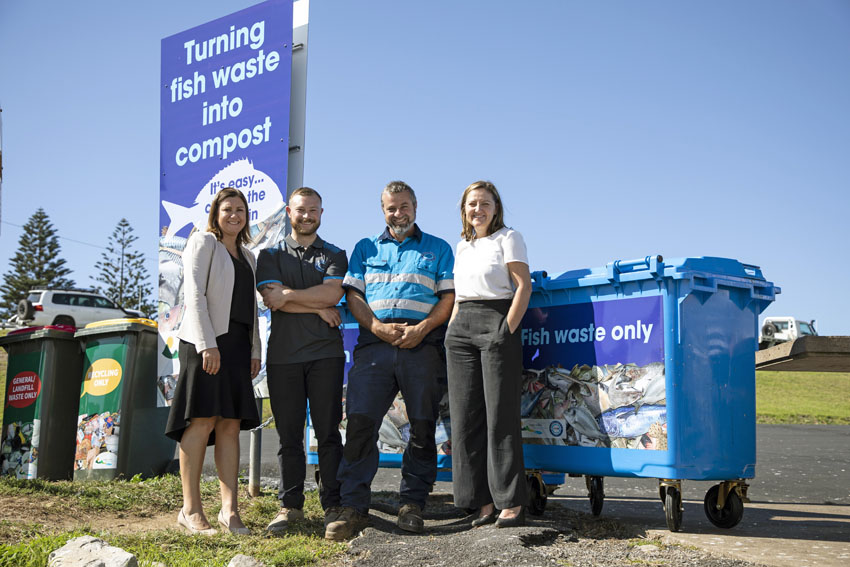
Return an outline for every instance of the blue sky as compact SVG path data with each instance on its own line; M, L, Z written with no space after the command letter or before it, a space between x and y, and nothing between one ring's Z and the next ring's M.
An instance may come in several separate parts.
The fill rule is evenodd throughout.
M842 288L850 278L850 250L846 235L850 206L850 4L842 0L790 0L683 2L466 1L424 2L315 0L311 3L304 182L326 197L322 237L350 251L359 238L382 230L379 191L389 179L404 179L418 191L420 227L455 243L460 229L457 208L462 189L475 179L491 179L500 190L507 207L507 222L525 234L532 268L554 273L648 255L729 257L757 265L784 291L766 313L817 319L821 334L850 334L850 300ZM3 181L0 262L3 267L15 251L24 221L42 205L63 238L63 251L78 283L89 285L100 249L80 242L102 246L121 216L131 220L155 272L158 217L160 39L256 3L219 0L133 3L0 0L0 105L3 109Z

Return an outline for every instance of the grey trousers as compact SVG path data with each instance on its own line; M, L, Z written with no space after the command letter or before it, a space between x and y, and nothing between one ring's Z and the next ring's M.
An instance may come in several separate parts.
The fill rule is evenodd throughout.
M522 448L521 425L522 349L520 328L510 334L506 319L511 300L460 301L456 316L449 327L445 338L452 437L452 471L455 506L462 508L479 508L492 502L500 509L527 504L527 490Z

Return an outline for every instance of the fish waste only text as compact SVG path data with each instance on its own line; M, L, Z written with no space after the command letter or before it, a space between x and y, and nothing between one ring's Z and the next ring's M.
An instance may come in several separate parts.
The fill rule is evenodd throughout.
M611 328L609 332L605 327L596 326L592 323L586 327L563 329L523 329L522 334L523 345L534 346L551 344L554 338L554 344L573 343L601 342L609 338L614 341L641 341L645 344L649 343L654 324L644 324L640 319L633 324L617 325Z

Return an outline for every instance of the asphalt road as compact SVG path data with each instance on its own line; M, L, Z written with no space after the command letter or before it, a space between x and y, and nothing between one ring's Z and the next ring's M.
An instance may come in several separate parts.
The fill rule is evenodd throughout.
M757 425L757 457L756 476L750 483L749 496L752 502L809 504L850 505L850 426L788 425ZM657 499L658 485L656 479L632 479L605 477L605 491L607 496L628 498L647 497ZM261 476L264 484L276 484L278 476L277 447L278 441L276 431L264 428L262 438ZM400 477L396 469L381 469L373 486L373 490L397 490ZM706 491L713 483L684 481L683 494L685 499L703 499ZM585 495L584 479L567 479L556 495ZM249 460L250 436L244 431L241 437L241 466L247 470ZM215 475L213 451L208 451L205 463L205 474ZM438 482L434 490L451 492L451 483Z
M756 477L750 481L749 497L751 502L745 505L743 519L736 527L726 530L717 528L708 521L703 510L703 500L711 482L683 481L683 524L680 532L674 533L667 530L664 512L658 494L657 479L605 478L605 500L601 516L637 526L649 537L657 537L669 542L699 547L726 556L778 567L817 565L821 567L842 567L850 563L850 426L814 426L758 425L757 430L757 456ZM553 503L583 512L590 513L584 479L568 478L548 499ZM277 434L272 430L263 430L261 476L263 485L277 487ZM380 469L373 484L374 491L396 491L400 478L399 469ZM248 469L249 433L242 436L242 467ZM451 483L438 482L433 490L437 493L451 493ZM214 475L212 451L208 451L204 473ZM308 488L316 487L308 478Z

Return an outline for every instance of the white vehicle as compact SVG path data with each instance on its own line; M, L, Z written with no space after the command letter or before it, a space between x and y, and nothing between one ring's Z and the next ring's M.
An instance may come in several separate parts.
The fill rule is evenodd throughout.
M780 343L794 340L803 336L809 335L816 336L817 334L814 325L815 321L806 322L798 320L793 317L766 317L761 328L759 336L759 349L765 349Z
M9 321L20 326L65 325L81 327L93 322L108 319L145 317L141 311L122 308L108 298L92 290L66 289L35 289L30 291L29 296L18 303L16 315Z

